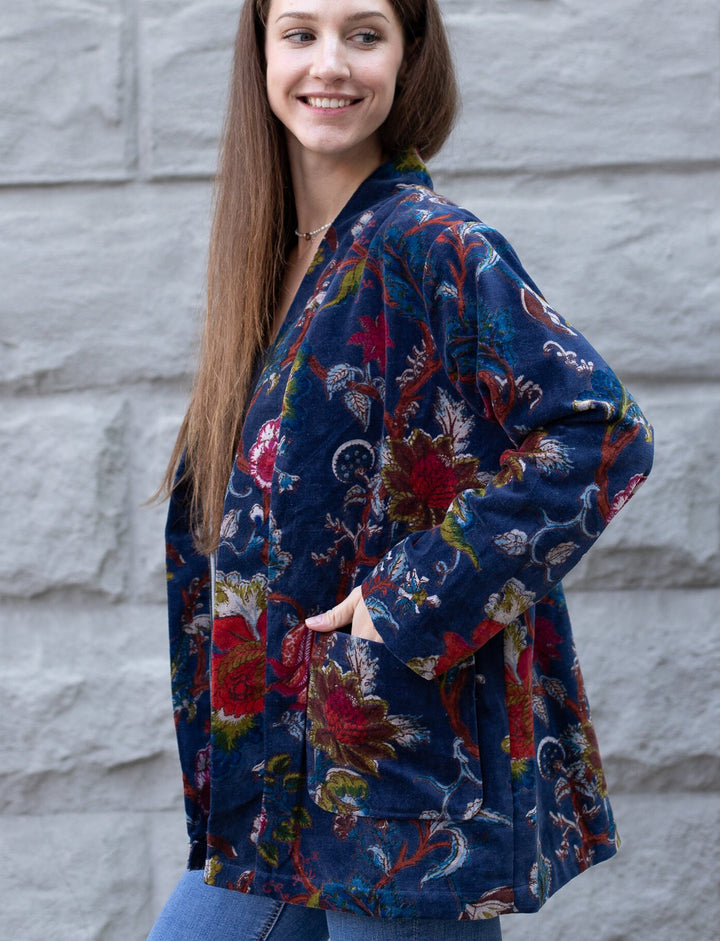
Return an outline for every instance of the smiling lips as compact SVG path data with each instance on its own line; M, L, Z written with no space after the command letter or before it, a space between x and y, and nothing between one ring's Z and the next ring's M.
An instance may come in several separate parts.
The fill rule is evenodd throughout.
M336 109L345 108L356 103L361 99L315 97L304 96L303 100L313 108L330 109Z

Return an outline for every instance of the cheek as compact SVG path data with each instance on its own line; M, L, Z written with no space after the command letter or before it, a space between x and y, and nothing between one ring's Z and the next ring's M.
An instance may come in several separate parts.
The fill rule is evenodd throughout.
M385 108L389 111L393 105L396 95L399 70L389 67L387 71L387 80L383 85L381 97Z
M395 56L391 62L389 62L387 71L389 78L387 85L388 89L388 96L393 101L395 97L398 83L401 79L405 68L404 63L404 56Z
M382 69L355 70L354 76L361 84L372 90L376 101L384 103L394 101L397 82L397 71L394 67L394 62L386 62Z
M275 64L271 62L266 69L266 88L268 100L271 110L277 115L278 109L282 107L284 88L282 80L283 75L282 70L278 70Z
M287 53L275 43L268 43L265 48L265 78L268 97L277 101L285 94L292 83L297 70L297 58L288 57Z

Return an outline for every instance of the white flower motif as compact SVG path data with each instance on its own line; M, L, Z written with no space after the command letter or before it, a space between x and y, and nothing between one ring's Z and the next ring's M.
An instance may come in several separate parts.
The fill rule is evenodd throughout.
M233 510L224 516L221 526L220 533L220 541L229 540L237 533L238 528L237 511Z
M374 215L373 210L366 210L359 218L356 224L352 227L351 231L354 239L357 239L362 232L364 228L372 219Z
M408 662L408 666L416 673L427 680L433 680L436 676L436 670L439 657L435 655L424 658L414 658Z
M519 556L524 554L527 546L527 534L517 529L514 529L493 538L493 544L501 550L505 554L509 556Z
M503 587L501 591L492 595L485 608L485 612L489 618L501 624L508 625L518 618L535 601L535 593L526 589L523 583L512 577Z
M267 577L263 574L258 574L250 580L242 580L237 573L229 573L217 572L215 586L215 616L219 618L225 617L242 616L251 627L255 628L262 613L267 606Z
M545 563L549 566L555 566L563 564L569 559L572 554L578 547L576 543L572 542L564 542L559 544L547 552L545 556Z
M209 614L201 614L195 616L190 623L186 624L183 628L183 632L190 636L204 636L209 635L211 627L211 620Z
M556 439L545 436L540 442L536 450L532 452L532 456L538 468L543 475L555 473L565 477L572 466L569 448Z

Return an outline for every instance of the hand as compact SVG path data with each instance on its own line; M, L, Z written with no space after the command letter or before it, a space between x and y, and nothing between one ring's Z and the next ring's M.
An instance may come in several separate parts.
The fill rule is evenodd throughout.
M331 609L316 616L306 619L305 623L308 628L320 632L329 632L349 623L352 624L351 634L372 641L383 643L382 637L375 629L370 615L363 599L360 586L357 586L345 600Z

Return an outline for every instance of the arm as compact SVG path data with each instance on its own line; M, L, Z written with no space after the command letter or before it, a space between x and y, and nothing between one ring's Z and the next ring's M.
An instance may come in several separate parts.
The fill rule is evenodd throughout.
M210 695L209 690L210 639L210 580L208 558L196 552L189 529L186 490L184 484L176 484L171 497L166 528L167 579L172 691L174 718L182 771L188 832L191 846L189 867L196 868L204 865L209 796Z
M500 427L508 442L491 483L459 493L439 525L411 534L394 546L364 580L361 590L376 630L394 655L425 677L434 677L460 662L547 593L577 562L651 469L653 433L630 395L588 342L546 305L508 246L480 224L460 223L447 227L434 241L426 259L421 300L445 371L475 413Z

